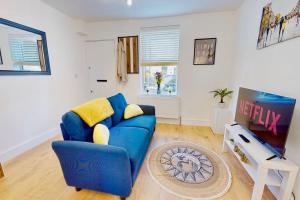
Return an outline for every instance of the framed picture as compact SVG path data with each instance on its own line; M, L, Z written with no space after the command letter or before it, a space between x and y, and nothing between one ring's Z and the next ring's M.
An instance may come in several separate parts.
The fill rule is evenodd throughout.
M127 74L138 74L139 72L139 60L138 41L138 36L126 36L122 37L118 37L118 42L122 41L124 45L127 48L125 48L127 59Z
M274 0L263 8L260 26L257 44L257 49L261 49L269 46L275 44L283 42L300 36L300 0L292 0L288 1L284 0Z
M1 52L1 48L0 50L0 65L3 65L3 61Z
M194 44L194 57L193 64L196 65L214 65L215 63L216 46L217 42L217 38L205 38L203 39L195 39Z

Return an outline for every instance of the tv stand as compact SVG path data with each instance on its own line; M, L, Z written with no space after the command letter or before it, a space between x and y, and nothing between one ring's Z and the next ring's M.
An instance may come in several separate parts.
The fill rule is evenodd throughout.
M265 184L276 198L280 200L290 200L292 196L292 192L295 181L298 171L298 166L288 159L281 159L277 157L273 157L273 153L257 140L254 138L252 134L245 129L238 125L232 126L228 124L225 128L223 146L223 152L230 152L238 159L240 163L244 168L253 180L254 184L251 200L261 200ZM247 164L240 159L240 155L235 151L235 146L246 155L247 159ZM243 135L251 142L247 143L243 141L239 134ZM278 173L282 174L282 180ZM267 160L267 158L271 158L272 157L274 158Z

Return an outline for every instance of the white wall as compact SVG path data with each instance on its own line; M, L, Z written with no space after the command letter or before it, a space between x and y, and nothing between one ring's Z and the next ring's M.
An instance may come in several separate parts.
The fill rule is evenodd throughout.
M233 63L233 47L235 28L235 14L232 12L218 12L220 13L196 14L183 16L159 18L132 20L110 21L89 23L87 26L88 39L92 40L109 39L117 39L118 36L139 35L141 27L176 25L181 25L180 61L178 75L178 94L181 98L182 104L182 119L184 124L208 124L210 120L210 116L212 108L213 100L212 95L208 92L214 89L222 87L227 87L229 84L229 78ZM194 39L199 38L206 38L209 37L218 37L216 57L216 64L213 66L193 66ZM129 102L136 102L140 93L140 86L139 75L129 75L129 82L124 86L120 87L120 91L125 94Z
M25 1L11 0L0 0L0 17L7 19L32 27L45 31L47 36L52 76L0 76L0 89L1 93L0 100L0 161L6 160L15 154L21 152L32 144L35 144L52 135L59 132L58 128L61 116L65 112L73 106L86 100L88 96L88 89L87 72L85 68L83 39L75 33L82 30L83 23L77 22L42 3L38 0L29 0Z
M296 106L292 124L286 147L287 147L287 156L300 165L300 158L299 154L300 150L300 122L300 106L299 99L300 101L299 78L300 70L299 66L300 38L293 39L261 50L256 50L256 45L259 29L262 11L262 8L271 1L267 0L257 1L250 0L246 0L239 10L237 18L239 19L236 52L236 60L232 85L236 90L237 95L239 85L242 86L259 90L261 90L296 98L298 102ZM300 198L300 178L298 178L295 190L297 198ZM233 101L233 110L237 101Z

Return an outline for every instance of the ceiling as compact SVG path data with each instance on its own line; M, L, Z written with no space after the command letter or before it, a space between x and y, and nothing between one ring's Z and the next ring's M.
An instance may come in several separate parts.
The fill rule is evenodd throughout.
M243 1L244 0L133 0L133 5L130 7L127 6L125 0L41 0L43 1L52 7L59 10L64 13L74 18L80 19L91 22L91 21L114 20L121 19L144 18L153 17L172 16L195 13L204 12L209 12L233 10L238 8Z

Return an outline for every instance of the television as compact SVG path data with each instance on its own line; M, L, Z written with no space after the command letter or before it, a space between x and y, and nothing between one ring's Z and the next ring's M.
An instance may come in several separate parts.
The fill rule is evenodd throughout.
M236 112L235 117L235 122L239 125L249 130L256 139L262 143L276 155L280 158L283 158L285 151L285 147L292 118L296 101L295 99L291 98L268 93L260 91L257 91L241 87L239 90Z

